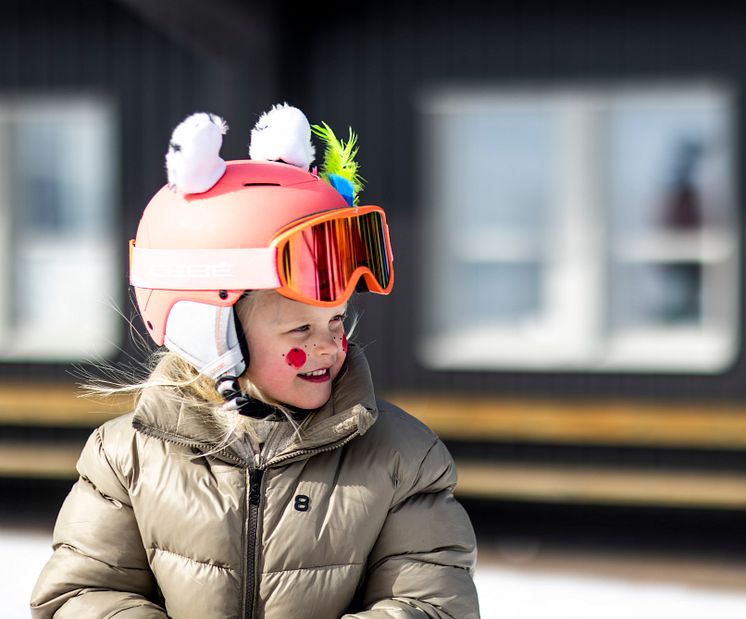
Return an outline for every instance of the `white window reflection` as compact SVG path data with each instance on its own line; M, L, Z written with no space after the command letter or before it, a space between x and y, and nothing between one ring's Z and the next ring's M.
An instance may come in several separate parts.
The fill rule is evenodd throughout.
M441 91L429 93L422 101L424 180L422 219L426 230L424 328L420 349L422 361L431 368L501 368L720 371L737 355L738 311L738 223L733 191L733 100L726 89L708 85L658 87L557 88L516 91Z
M0 101L0 155L6 164L0 183L0 359L52 361L57 360L78 360L111 353L118 343L119 328L114 307L119 304L120 281L117 249L120 235L115 230L116 216L114 118L111 105L98 98L62 98Z

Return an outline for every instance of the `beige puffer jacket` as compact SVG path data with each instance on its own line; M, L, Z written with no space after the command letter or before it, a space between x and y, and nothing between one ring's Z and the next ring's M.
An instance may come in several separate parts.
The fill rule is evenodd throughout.
M479 609L472 574L475 558L475 540L469 518L451 494L456 480L453 462L445 447L429 429L393 405L375 400L366 360L355 348L328 404L303 424L302 442L297 437L258 468L230 447L208 456L199 456L215 448L218 436L160 389L144 394L135 412L104 424L92 434L78 462L80 477L61 509L54 533L54 553L40 576L32 597L33 618L200 618L332 619L434 618L478 619Z

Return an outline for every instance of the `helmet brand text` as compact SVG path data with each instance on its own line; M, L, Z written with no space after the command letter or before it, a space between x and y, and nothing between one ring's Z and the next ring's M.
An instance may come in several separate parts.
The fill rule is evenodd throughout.
M233 265L229 263L207 263L205 264L187 264L183 265L169 264L153 265L151 271L151 275L156 277L181 278L203 278L230 277L234 275L233 269Z

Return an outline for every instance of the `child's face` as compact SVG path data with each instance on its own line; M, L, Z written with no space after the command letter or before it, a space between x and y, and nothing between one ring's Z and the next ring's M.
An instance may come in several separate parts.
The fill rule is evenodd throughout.
M324 308L293 301L274 292L258 294L255 298L242 302L249 306L248 311L239 311L249 350L250 359L247 377L267 395L280 402L303 409L315 409L326 403L331 395L332 382L337 375L346 357L347 345L344 330L343 319L347 303L335 307Z

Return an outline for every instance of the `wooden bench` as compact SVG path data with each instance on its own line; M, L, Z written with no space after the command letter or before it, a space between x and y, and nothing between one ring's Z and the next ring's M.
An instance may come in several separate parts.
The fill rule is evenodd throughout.
M422 420L446 440L629 447L701 449L738 451L746 449L746 406L735 405L657 404L642 402L562 402L514 400L491 397L426 396L400 393L387 395L389 399ZM617 467L611 466L597 467L485 461L462 458L458 460L460 496L507 500L578 503L648 505L746 510L746 477L734 472ZM107 403L76 397L73 385L47 385L30 390L20 385L0 385L0 426L88 429L131 409L131 399L120 398ZM0 442L0 476L74 479L74 466L83 442L37 442L32 439Z
M746 405L653 404L648 402L566 401L515 400L491 397L425 396L414 394L391 394L387 398L417 417L439 434L443 440L613 447L641 447L653 449L695 449L738 451L746 449ZM509 500L572 503L643 505L723 509L746 509L746 473L634 467L594 466L475 461L457 458L459 481L457 491L461 496Z
M641 401L612 402L608 401L520 400L492 397L426 396L415 394L390 394L388 399L420 419L445 439L461 440L530 442L556 444L593 445L732 450L746 449L746 404L702 404L652 403Z

